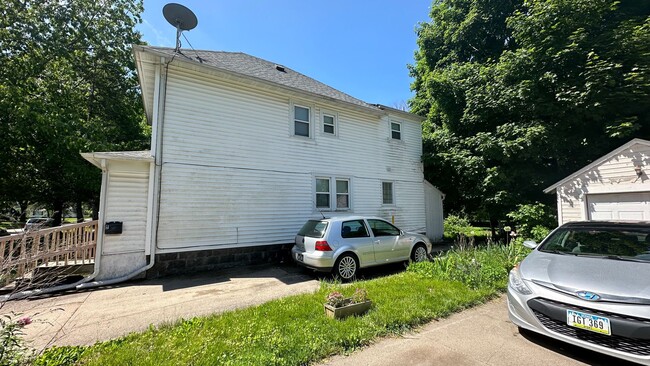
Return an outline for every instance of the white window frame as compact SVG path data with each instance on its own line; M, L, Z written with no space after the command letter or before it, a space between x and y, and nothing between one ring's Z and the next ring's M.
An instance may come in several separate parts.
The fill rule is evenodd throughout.
M314 175L313 184L313 192L314 206L317 211L338 212L345 212L352 211L352 179L349 177L328 175L322 174ZM317 180L321 179L328 180L329 184L329 192L319 192L317 189ZM319 207L317 197L318 194L329 194L329 207ZM342 208L338 208L338 196L346 194L347 198L348 207ZM347 193L339 193L337 190L337 181L343 181L347 182Z
M291 103L291 116L290 123L291 135L295 137L301 138L312 139L313 137L313 127L314 109L313 107L297 103ZM308 121L305 121L296 119L295 113L296 107L303 108L308 110ZM296 134L296 129L295 127L297 122L300 123L306 123L308 126L308 136L304 136L302 135Z
M337 113L334 113L326 110L322 110L321 113L321 126L322 126L321 130L323 135L328 136L338 136L338 117ZM330 117L332 118L332 122L331 127L332 125L333 132L326 132L325 130L325 126L330 124L325 124L325 117Z
M391 140L402 141L403 141L403 127L402 129L403 124L401 122L394 120L390 120L389 123L389 135ZM394 130L393 128L393 124L399 126L399 130ZM393 134L395 133L393 132L399 133L399 138L395 138Z
M395 183L392 181L381 181L381 193L382 205L385 206L395 206ZM391 203L386 203L384 200L385 193L384 188L384 184L390 184L391 190Z
M331 204L332 200L331 177L321 176L316 176L314 180L314 203L317 210L331 210L332 205ZM328 194L328 206L319 207L317 198L319 194ZM326 192L322 191L318 191L318 180L328 180L328 186L329 190Z
M334 206L336 211L349 211L351 208L351 188L350 179L348 178L342 178L338 177L334 179L335 196L336 196L334 200L335 205ZM338 205L338 198L341 194L341 196L343 195L347 196L347 207L343 208L339 208ZM337 187L338 189L338 184L336 184L340 181L345 181L347 184L347 192L345 193L339 193Z

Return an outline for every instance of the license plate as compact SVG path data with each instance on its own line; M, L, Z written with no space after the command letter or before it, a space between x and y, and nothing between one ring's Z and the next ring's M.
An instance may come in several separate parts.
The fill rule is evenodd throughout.
M299 253L296 253L296 260L300 261L302 262L304 258L303 259L303 254Z
M567 310L567 324L570 326L594 332L606 335L611 335L610 322L609 318L571 310Z

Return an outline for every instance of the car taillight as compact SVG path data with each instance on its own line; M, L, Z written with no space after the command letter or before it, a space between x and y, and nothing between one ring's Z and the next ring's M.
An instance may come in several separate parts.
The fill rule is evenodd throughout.
M315 250L318 251L332 251L332 250L327 241L316 241L315 246Z

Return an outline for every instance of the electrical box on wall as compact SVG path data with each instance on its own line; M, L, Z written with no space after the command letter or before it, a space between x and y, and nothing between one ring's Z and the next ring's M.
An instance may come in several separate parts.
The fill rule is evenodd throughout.
M119 221L113 221L109 222L105 222L105 234L121 234L123 229L123 222Z

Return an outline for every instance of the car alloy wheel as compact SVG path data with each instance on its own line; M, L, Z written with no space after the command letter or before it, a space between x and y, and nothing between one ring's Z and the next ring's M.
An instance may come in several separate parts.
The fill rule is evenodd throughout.
M413 250L412 259L413 262L421 262L426 260L427 258L427 253L426 249L423 245L419 244L418 243Z
M349 255L343 255L337 260L336 271L337 276L344 280L349 280L355 277L357 270L358 265L356 260L353 256Z

